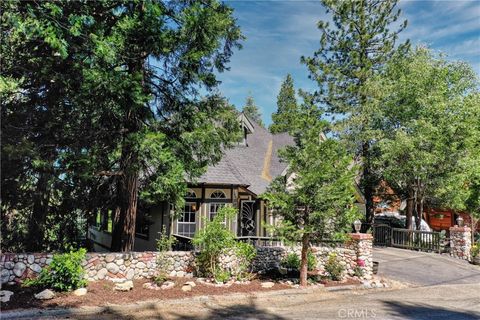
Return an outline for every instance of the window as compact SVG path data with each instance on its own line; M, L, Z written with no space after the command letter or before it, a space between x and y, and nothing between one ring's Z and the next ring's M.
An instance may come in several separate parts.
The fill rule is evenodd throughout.
M188 199L193 199L197 198L197 197L196 193L192 190L188 190L186 195L185 198Z
M220 209L221 208L225 206L225 203L210 203L209 210L209 218L211 222Z
M220 190L216 190L214 191L213 191L210 197L210 198L215 199L226 199L226 196L224 192Z
M196 229L196 218L195 220L196 212L196 203L192 202L185 203L184 209L181 215L177 221L177 234L187 237L191 238L194 236Z

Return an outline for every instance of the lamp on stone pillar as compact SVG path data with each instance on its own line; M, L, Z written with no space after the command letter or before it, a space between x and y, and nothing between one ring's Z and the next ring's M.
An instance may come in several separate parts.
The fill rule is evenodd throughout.
M459 216L456 221L458 226L459 227L463 227L464 225L464 219L460 216Z
M361 221L357 219L358 220L355 220L353 224L354 224L354 226L356 233L360 233L360 230L362 225Z

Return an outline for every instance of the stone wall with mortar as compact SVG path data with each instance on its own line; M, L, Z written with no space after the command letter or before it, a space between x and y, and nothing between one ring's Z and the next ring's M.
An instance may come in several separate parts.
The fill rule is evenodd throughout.
M468 227L461 227L455 226L449 228L450 234L450 251L451 249L450 255L456 258L471 261L471 229Z
M159 255L162 254L161 264L169 276L186 277L192 276L195 269L195 252L179 251L161 253L147 251L145 252L113 253L87 253L86 258L83 263L86 273L86 277L89 281L104 280L152 278L159 269ZM317 259L317 270L324 271L323 266L332 252L336 253L339 263L344 266L345 274L354 275L355 267L360 267L364 272L364 279L371 278L373 265L372 256L372 242L371 235L352 234L351 239L344 248L338 247L312 247L312 251ZM34 277L47 265L52 261L52 254L32 253L25 253L19 254L7 253L0 255L0 268L1 284L12 282L20 282L24 279ZM257 247L257 254L252 266L255 272L278 268L282 259L290 252L294 252L300 256L300 247ZM238 265L238 261L231 253L220 257L220 263L225 269L234 270Z

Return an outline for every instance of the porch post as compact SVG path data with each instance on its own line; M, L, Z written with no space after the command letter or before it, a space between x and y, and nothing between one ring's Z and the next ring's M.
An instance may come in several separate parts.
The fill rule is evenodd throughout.
M449 228L450 232L450 251L451 249L450 255L455 258L466 260L470 261L471 259L470 251L471 247L471 229L465 226L461 227L456 225Z
M346 245L346 248L356 251L356 264L363 272L362 278L368 280L372 278L373 272L373 259L372 255L373 237L371 234L361 233L349 233L350 238Z

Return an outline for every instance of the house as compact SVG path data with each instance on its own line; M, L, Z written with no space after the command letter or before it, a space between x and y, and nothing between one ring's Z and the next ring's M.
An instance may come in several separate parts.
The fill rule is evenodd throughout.
M224 155L219 163L209 167L204 175L199 178L196 182L189 185L189 189L185 197L185 205L178 219L171 219L171 209L169 204L161 201L155 206L148 208L140 204L137 210L137 224L134 250L138 251L147 250L156 250L156 241L163 226L171 233L182 239L191 239L197 230L202 229L205 219L212 219L222 206L229 205L238 208L239 212L237 218L228 222L228 227L239 237L257 237L268 236L265 225L274 223L274 217L269 214L264 202L257 197L264 192L274 177L281 175L287 165L280 161L278 150L293 143L293 138L286 133L278 134L272 134L267 130L240 113L239 120L243 129L243 140L234 147L225 151ZM108 250L111 242L112 214L109 212L98 215L95 221L88 228L88 237L93 245L94 251L103 251Z

